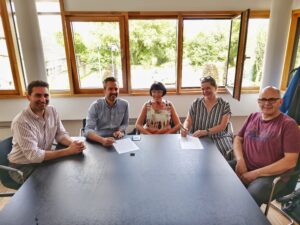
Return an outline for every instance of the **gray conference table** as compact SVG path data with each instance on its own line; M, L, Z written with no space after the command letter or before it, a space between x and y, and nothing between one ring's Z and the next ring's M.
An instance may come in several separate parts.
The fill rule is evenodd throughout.
M134 142L141 148L132 157L130 153L118 154L113 147L105 148L100 145L87 142L87 148L83 154L44 163L34 172L0 213L0 225L94 225L151 225L199 225L221 224L228 225L254 225L270 224L252 198L211 141L206 138L200 139L205 149L200 150L181 150L179 140L179 135L142 135L141 141Z

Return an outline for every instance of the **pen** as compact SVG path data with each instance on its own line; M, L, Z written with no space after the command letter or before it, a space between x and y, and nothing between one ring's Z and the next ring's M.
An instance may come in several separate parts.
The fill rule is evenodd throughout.
M181 122L180 125L181 129L183 129L183 130L187 131L189 130L185 128L182 124Z

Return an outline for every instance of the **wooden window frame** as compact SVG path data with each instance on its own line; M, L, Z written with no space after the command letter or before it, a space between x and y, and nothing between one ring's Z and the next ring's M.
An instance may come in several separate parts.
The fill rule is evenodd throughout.
M294 53L295 49L297 32L297 27L300 25L300 11L299 9L297 10L293 10L291 20L289 32L288 41L285 57L285 59L282 77L281 81L280 90L282 91L286 90L289 81L289 77L290 71L294 68L291 68L293 59L295 57ZM298 24L298 18L299 20L299 25Z
M182 95L197 94L201 93L201 88L182 88L182 68L183 22L184 18L192 18L207 19L211 18L218 19L230 19L242 12L240 11L217 11L201 12L187 11L189 12L175 11L147 12L133 11L123 12L119 11L107 12L89 11L85 12L79 11L64 11L64 0L58 0L60 1L64 35L68 60L67 59L69 74L71 92L70 90L70 96L87 96L96 95L103 92L103 88L84 89L80 88L79 83L75 58L71 29L71 21L79 20L76 21L103 21L104 18L119 18L120 24L120 39L121 43L123 87L120 91L121 94L126 95L148 95L148 90L136 89L131 88L130 56L129 47L129 36L128 21L131 19L178 19L177 56L177 64L176 87L168 90L168 94L175 95ZM270 13L267 11L251 11L249 18L268 18ZM257 87L246 87L239 91L239 93L256 93L260 89ZM218 88L218 93L228 93L224 85Z
M126 54L125 49L125 33L124 28L125 20L124 16L120 16L112 15L111 16L105 15L66 15L65 19L66 23L66 33L69 52L73 83L73 90L74 94L94 94L103 93L103 88L80 88L80 84L77 67L75 53L71 24L73 22L119 22L120 38L121 57L122 71L123 86L124 87L120 88L120 93L128 93L128 89L126 75L126 68L127 66L125 54Z
M22 77L20 73L21 69L20 62L20 58L17 57L18 53L16 50L15 46L18 46L16 40L12 34L12 29L10 28L14 27L11 9L10 4L8 0L0 0L0 14L4 31L5 39L7 48L12 75L15 88L12 90L0 90L0 98L15 97L25 96L24 95L24 81L20 79Z

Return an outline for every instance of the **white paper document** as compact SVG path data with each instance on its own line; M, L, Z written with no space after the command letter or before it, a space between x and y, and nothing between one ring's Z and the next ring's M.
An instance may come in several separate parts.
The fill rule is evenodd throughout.
M139 148L130 138L126 138L124 139L116 140L116 141L113 145L117 152L120 154L128 152L133 151L139 150Z
M200 141L199 138L190 136L189 135L185 137L180 137L180 144L182 149L203 149L203 146Z

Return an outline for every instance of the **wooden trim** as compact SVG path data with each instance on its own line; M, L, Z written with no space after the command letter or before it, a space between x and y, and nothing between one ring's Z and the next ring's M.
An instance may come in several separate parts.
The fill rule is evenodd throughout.
M128 15L127 13L124 17L124 32L125 38L124 36L125 46L125 50L124 55L126 63L126 73L124 73L125 77L126 77L127 89L127 93L131 94L132 89L131 88L131 79L130 54L130 50L129 41L130 43L129 34L129 28Z
M176 91L177 93L181 93L182 79L182 67L183 49L183 17L181 16L179 16L178 21L178 30L177 47L177 84Z
M125 25L125 21L124 17L121 17L119 22L120 36L120 37L121 61L122 80L123 88L120 89L120 91L128 93L128 88L126 76L127 68L126 53L126 45L125 32L126 28Z
M269 18L270 16L270 11L268 10L260 10L262 11L257 10L253 10L253 12L251 9L250 13L249 18Z
M239 37L238 52L236 66L236 71L234 84L233 91L233 97L238 100L240 100L241 90L242 85L243 71L245 56L246 45L247 37L248 22L249 18L250 10L247 10L242 13L240 32Z
M79 93L79 82L78 78L76 60L75 61L74 45L72 35L71 26L70 22L69 17L64 17L65 19L65 25L67 42L68 50L68 54L70 62L70 73L72 78L73 84L73 91L72 91L74 94Z
M296 33L297 27L298 17L299 19L300 14L297 13L293 13L290 26L288 40L288 42L285 57L284 67L282 76L280 90L285 90L288 84L288 81L291 63L293 51L295 44ZM300 13L300 9L299 12Z
M66 25L65 13L64 0L59 0L60 7L61 13L62 28L63 32L64 42L65 50L67 65L68 72L69 84L70 89L69 92L70 94L74 94L73 79L72 74L71 61L69 60L70 58L70 51L68 41L68 37ZM62 93L66 93L63 91L59 92ZM51 93L57 93L52 91Z

